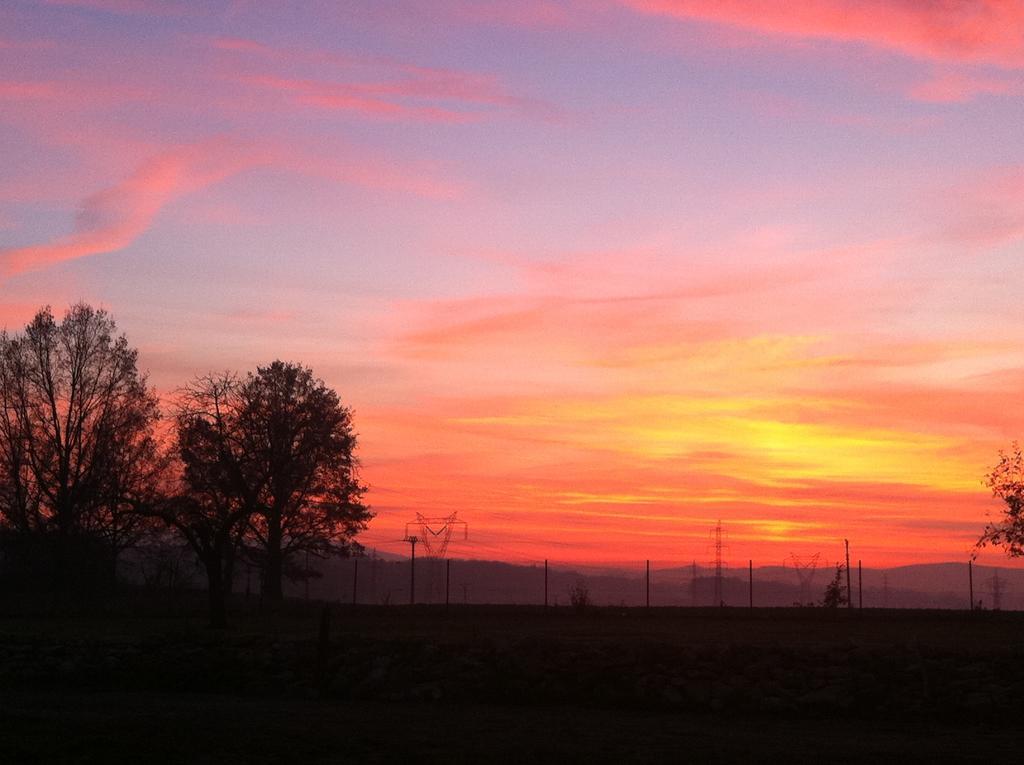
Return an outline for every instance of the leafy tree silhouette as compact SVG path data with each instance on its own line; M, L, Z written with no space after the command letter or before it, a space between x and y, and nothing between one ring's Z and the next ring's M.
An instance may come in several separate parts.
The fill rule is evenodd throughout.
M993 496L1001 500L1005 505L1001 517L986 524L983 532L975 546L975 552L988 545L1002 547L1008 557L1018 557L1024 555L1024 456L1018 443L1013 441L1009 452L1000 450L998 463L985 477L985 484L991 491Z
M345 554L358 547L353 538L372 516L361 500L365 488L358 481L351 411L339 403L338 395L303 366L278 361L241 379L231 374L202 376L179 392L175 450L181 472L178 484L158 513L186 539L206 569L210 601L211 624L222 626L225 621L225 599L230 587L233 559L239 546L261 566L263 597L270 602L282 599L281 579L295 555L304 551L322 557L335 553Z
M575 583L569 587L569 591L570 605L577 611L581 612L586 610L591 604L591 599L590 590L585 580L581 579L577 579Z
M366 489L359 481L351 410L342 405L337 394L307 368L297 364L276 361L248 375L239 390L240 405L235 436L246 453L248 491L255 500L255 512L249 516L245 543L263 570L263 598L272 601L282 599L282 577L289 573L303 578L311 573L294 562L303 551L322 558L332 554L347 554L361 549L353 537L366 526L373 513L361 502Z
M843 584L843 579L845 568L843 564L837 564L834 578L830 581L826 587L823 598L822 605L827 608L837 608L848 603L847 598Z

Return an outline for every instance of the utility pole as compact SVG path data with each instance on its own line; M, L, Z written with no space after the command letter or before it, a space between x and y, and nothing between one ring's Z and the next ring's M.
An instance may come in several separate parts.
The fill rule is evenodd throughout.
M649 558L646 562L646 608L650 609L650 561Z
M371 604L378 605L377 588L377 563L376 548L373 548L371 552L370 565L371 569L370 570L371 580L370 584L371 594L370 596Z
M352 599L353 606L357 605L358 579L358 557L353 557L354 566L353 567Z
M852 598L851 578L850 567L849 543L847 539L844 538L845 548L846 572L848 609L853 609Z
M752 610L753 606L753 577L752 558L749 562L749 606Z
M450 603L450 577L451 559L446 559L446 574L445 597L445 605L447 610Z
M975 610L975 604L973 586L973 566L972 561L969 560L968 565L969 581L969 585L970 611Z
M858 580L859 602L858 608L861 610L863 609L863 599L862 576L862 564L861 560L858 560Z
M723 547L722 536L722 527L720 519L713 530L714 538L715 562L715 573L714 588L715 606L719 607L724 606L723 590L722 551Z
M410 605L414 605L415 601L415 550L417 542L419 541L417 537L413 535L406 538L411 547L410 564Z

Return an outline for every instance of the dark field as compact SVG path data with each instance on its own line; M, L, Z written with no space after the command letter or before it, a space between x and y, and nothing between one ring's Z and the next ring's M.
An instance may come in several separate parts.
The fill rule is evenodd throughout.
M122 602L47 609L7 603L0 624L0 762L428 762L891 761L989 761L1016 757L1024 707L1024 615L1012 612L830 611L819 609L549 609L522 607L331 607L328 635L321 632L322 605L294 601L273 616L238 602L229 630L218 633L203 626L201 603Z

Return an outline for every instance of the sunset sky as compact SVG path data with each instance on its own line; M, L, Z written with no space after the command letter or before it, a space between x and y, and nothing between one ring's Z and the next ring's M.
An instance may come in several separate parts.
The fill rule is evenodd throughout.
M791 552L839 558L844 536L865 566L966 559L994 502L981 482L1002 447L1024 432L1024 4L1011 0L804 0L682 0L334 2L149 2L145 0L9 0L0 5L0 327L19 330L40 305L87 301L110 309L162 395L206 370L248 370L277 358L307 363L354 408L368 498L377 513L362 543L392 553L414 513L458 514L469 523L469 541L454 541L450 554L511 560L707 562L709 528L721 517L733 562L778 565Z

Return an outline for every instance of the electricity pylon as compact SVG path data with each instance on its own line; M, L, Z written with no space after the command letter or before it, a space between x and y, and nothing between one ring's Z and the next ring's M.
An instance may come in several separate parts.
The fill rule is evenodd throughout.
M810 593L810 588L821 553L815 553L808 558L793 553L785 560L784 565L788 563L796 573L799 582L800 590L800 605L805 605L811 602Z
M444 558L454 530L457 526L461 526L463 530L463 538L468 540L468 525L463 521L457 519L457 513L442 517L427 517L420 513L416 513L416 520L406 523L405 539L409 539L415 535L422 547L425 557L438 558Z

